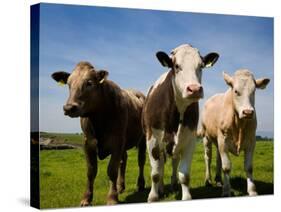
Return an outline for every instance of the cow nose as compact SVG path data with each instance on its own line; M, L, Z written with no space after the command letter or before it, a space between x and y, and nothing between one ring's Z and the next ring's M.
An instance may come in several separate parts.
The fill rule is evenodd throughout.
M71 104L67 104L63 106L63 107L65 114L66 115L71 114L77 112L78 107L75 105Z
M252 117L254 113L254 110L252 109L246 109L244 110L243 111L243 115L245 115L247 117Z
M191 84L187 86L187 93L190 95L199 96L197 97L202 97L203 95L203 87L201 85L197 84Z

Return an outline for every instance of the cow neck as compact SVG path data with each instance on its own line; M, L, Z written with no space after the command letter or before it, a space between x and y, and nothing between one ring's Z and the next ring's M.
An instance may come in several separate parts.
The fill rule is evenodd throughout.
M102 87L100 87L101 91L100 105L97 109L92 115L93 117L100 116L110 116L115 114L116 112L117 114L120 107L121 95L121 88L114 83L114 82L107 80L105 82L104 80Z

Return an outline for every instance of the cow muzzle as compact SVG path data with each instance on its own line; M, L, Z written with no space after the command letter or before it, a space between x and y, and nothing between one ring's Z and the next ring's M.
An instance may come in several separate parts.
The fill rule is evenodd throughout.
M74 104L67 104L63 106L64 114L65 115L72 117L78 117L79 115L79 109L78 104L72 103Z
M256 112L252 109L244 109L242 112L242 118L248 119L252 119L254 115L254 112Z
M189 98L193 98L198 99L203 98L204 95L203 88L200 84L192 84L188 85L186 89L187 93L187 97Z

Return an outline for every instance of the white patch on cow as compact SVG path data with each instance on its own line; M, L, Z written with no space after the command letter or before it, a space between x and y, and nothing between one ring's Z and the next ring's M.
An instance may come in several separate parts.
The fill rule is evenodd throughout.
M244 160L244 168L246 172L247 178L247 191L250 197L251 196L257 196L256 187L253 180L252 172L253 162L252 163L253 157L254 145L253 145L248 148L251 148L245 151Z
M169 72L167 71L168 72L163 73L155 82L153 85L153 87L151 91L150 90L150 94L152 94L158 86L162 84L166 78Z
M147 145L148 151L151 167L151 176L152 180L154 176L158 175L160 181L156 182L152 181L151 189L148 198L148 202L150 202L155 201L159 199L159 191L163 190L162 186L164 171L164 153L163 155L164 149L163 139L164 137L164 131L162 130L152 129L152 133L151 138L147 141ZM156 160L155 159L152 154L153 147L154 148L158 146L159 147L160 155L160 159Z
M183 99L182 96L181 96L179 91L178 91L176 86L174 80L172 80L172 84L174 93L175 102L178 110L180 114L180 118L182 121L183 115L187 107L193 103L199 100L195 99Z
M247 178L247 191L250 197L251 196L257 196L258 194L256 191L256 187L253 181L253 179Z
M172 51L172 55L171 56L173 61L175 73L174 81L174 85L176 92L177 95L184 99L188 97L187 88L188 86L192 84L201 85L201 74L202 60L200 55L198 49L194 48L189 45L185 44L178 47Z
M179 127L177 134L175 137L175 145L173 151L173 155L174 159L180 158L179 165L179 182L181 183L182 191L182 200L186 200L191 199L191 195L189 189L189 183L185 182L187 178L189 182L190 175L190 171L193 153L195 148L196 140L196 131L191 131L188 127L184 127L181 123Z

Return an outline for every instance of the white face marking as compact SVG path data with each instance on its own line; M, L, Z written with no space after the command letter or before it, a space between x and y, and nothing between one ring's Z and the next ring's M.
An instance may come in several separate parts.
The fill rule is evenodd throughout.
M202 63L203 63L200 55L198 49L194 48L189 45L185 44L178 47L172 51L172 53L171 57L173 62L175 73L174 84L176 92L177 90L177 95L181 97L182 98L186 98L188 97L188 93L187 88L189 85L196 85L201 86L201 75L202 75L201 71Z
M233 78L233 86L232 90L233 94L233 101L235 109L239 115L239 118L244 118L245 116L242 111L249 110L250 110L254 112L255 108L255 88L256 88L255 84L255 80L252 74L248 71L245 70L241 70L236 72Z

